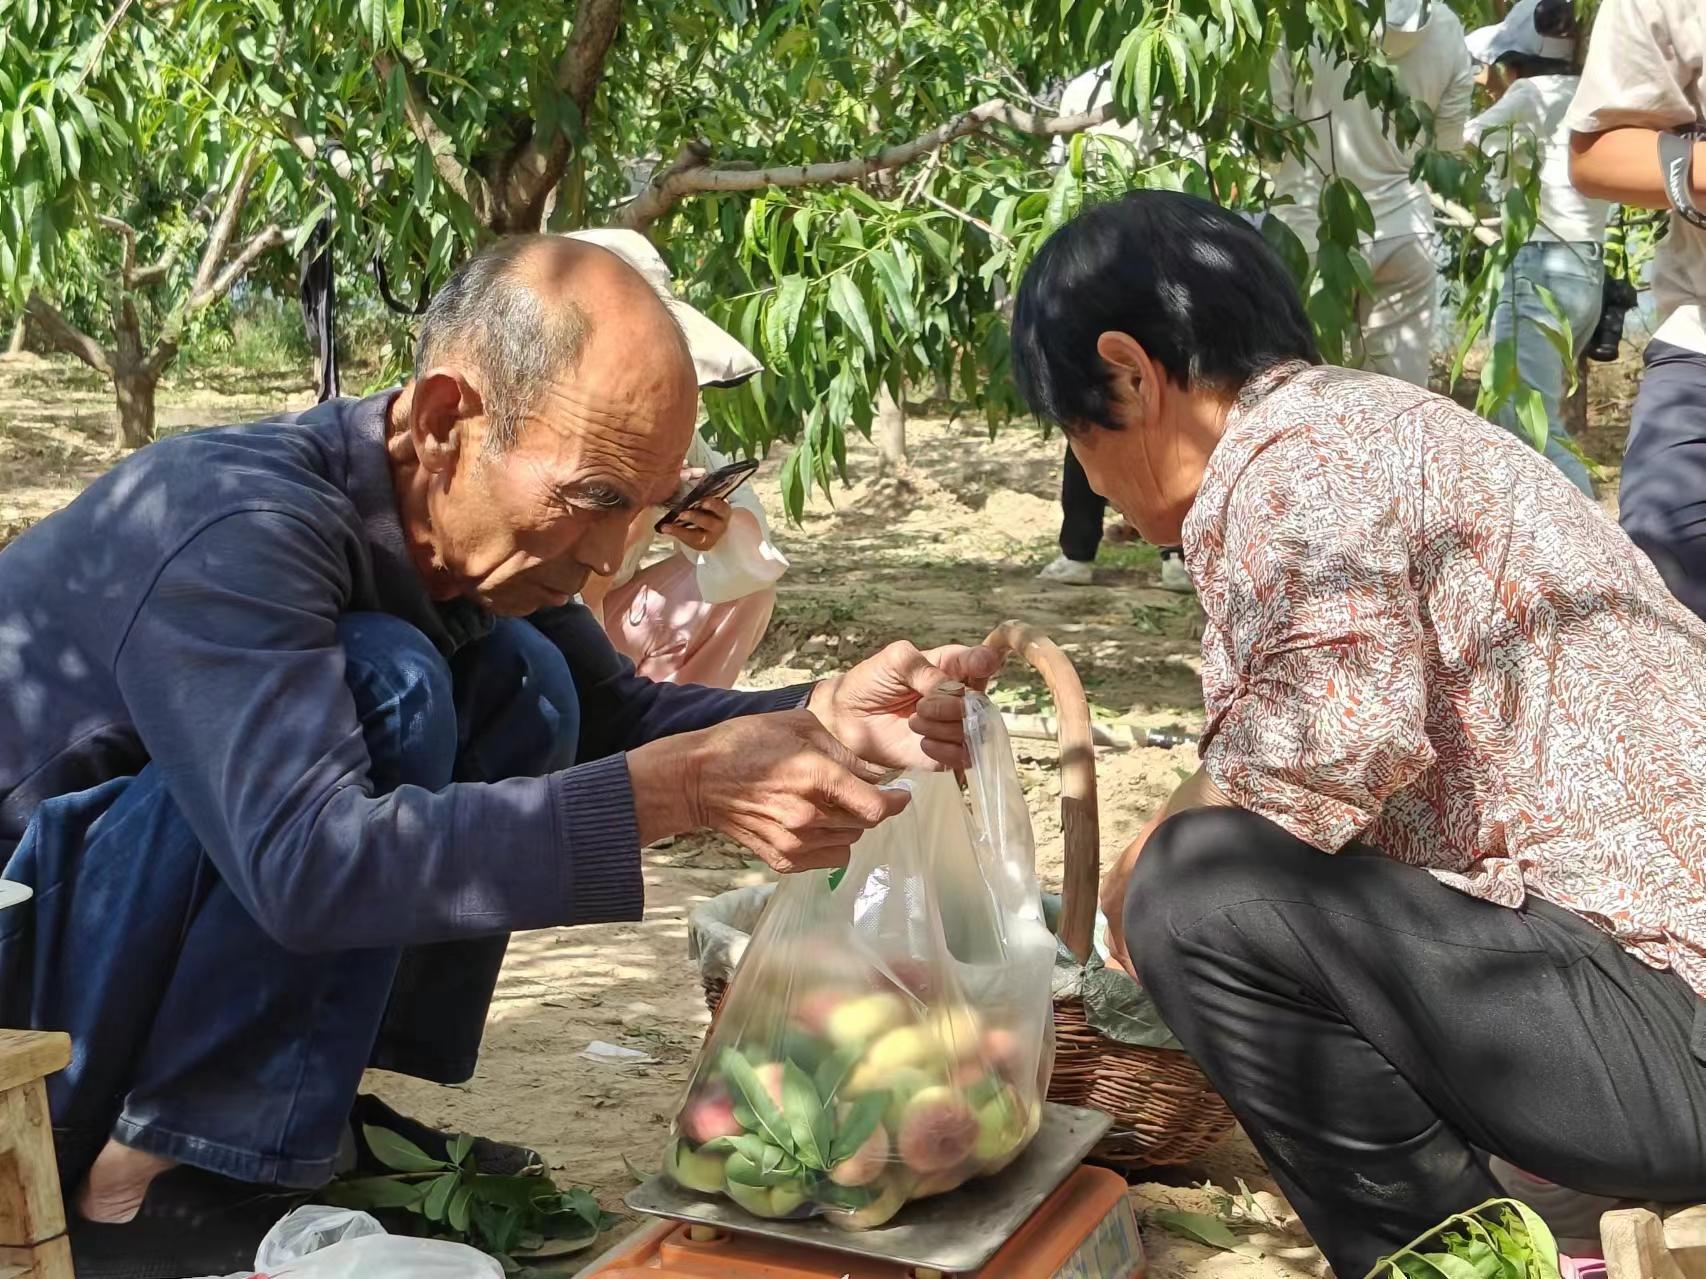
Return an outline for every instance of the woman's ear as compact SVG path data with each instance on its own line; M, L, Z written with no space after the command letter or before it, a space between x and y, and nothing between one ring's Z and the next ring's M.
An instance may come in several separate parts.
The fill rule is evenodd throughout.
M1139 423L1152 421L1159 406L1162 370L1150 358L1146 350L1136 339L1121 331L1105 331L1097 338L1096 350L1105 367L1116 398L1123 407L1123 415L1135 415Z

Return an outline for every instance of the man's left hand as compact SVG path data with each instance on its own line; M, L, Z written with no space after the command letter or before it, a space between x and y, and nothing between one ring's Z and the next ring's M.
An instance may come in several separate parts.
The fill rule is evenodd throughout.
M807 705L828 730L859 757L885 767L965 768L971 765L964 738L964 688L981 689L1003 660L997 651L983 647L950 646L922 652L909 642L896 642L850 670L818 684Z

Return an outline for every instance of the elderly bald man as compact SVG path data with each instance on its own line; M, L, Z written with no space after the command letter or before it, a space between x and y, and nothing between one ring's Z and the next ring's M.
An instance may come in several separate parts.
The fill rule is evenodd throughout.
M7 877L35 887L33 910L0 914L0 1024L69 1029L75 1060L50 1086L51 1111L77 1208L78 1273L218 1273L249 1264L257 1234L289 1201L255 1189L319 1186L351 1155L351 1110L431 1145L440 1136L356 1096L369 1064L449 1083L470 1076L508 932L642 916L641 845L699 827L727 833L783 872L843 862L851 842L905 801L872 785L881 768L963 762L957 682L990 674L994 653L895 646L825 683L752 694L639 680L574 596L588 575L616 569L632 514L675 494L698 410L693 361L676 320L637 272L604 248L550 236L504 240L463 265L435 298L421 325L414 378L398 390L155 443L124 462L0 554L0 853ZM514 1172L530 1152L483 1142L484 1166Z

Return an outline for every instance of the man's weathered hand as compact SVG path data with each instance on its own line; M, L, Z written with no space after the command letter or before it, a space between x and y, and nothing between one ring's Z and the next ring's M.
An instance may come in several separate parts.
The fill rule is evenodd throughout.
M807 706L836 738L864 760L888 767L968 768L970 762L964 742L963 693L966 687L981 688L1000 666L1001 654L985 647L949 646L923 653L908 642L896 642L850 670L818 684Z
M660 739L628 753L642 843L701 827L728 835L781 873L845 865L852 843L865 831L904 808L909 796L903 791L884 791L873 783L881 774L833 738L813 714L803 709L737 718L701 731Z

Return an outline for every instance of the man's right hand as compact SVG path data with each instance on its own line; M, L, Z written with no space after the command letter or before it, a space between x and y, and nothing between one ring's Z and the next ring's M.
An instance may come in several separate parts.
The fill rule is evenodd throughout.
M627 756L642 844L703 827L731 837L781 873L846 865L852 843L864 832L906 807L907 792L880 790L874 783L882 774L839 743L811 712L802 709L736 718L701 731L662 738L630 751Z

